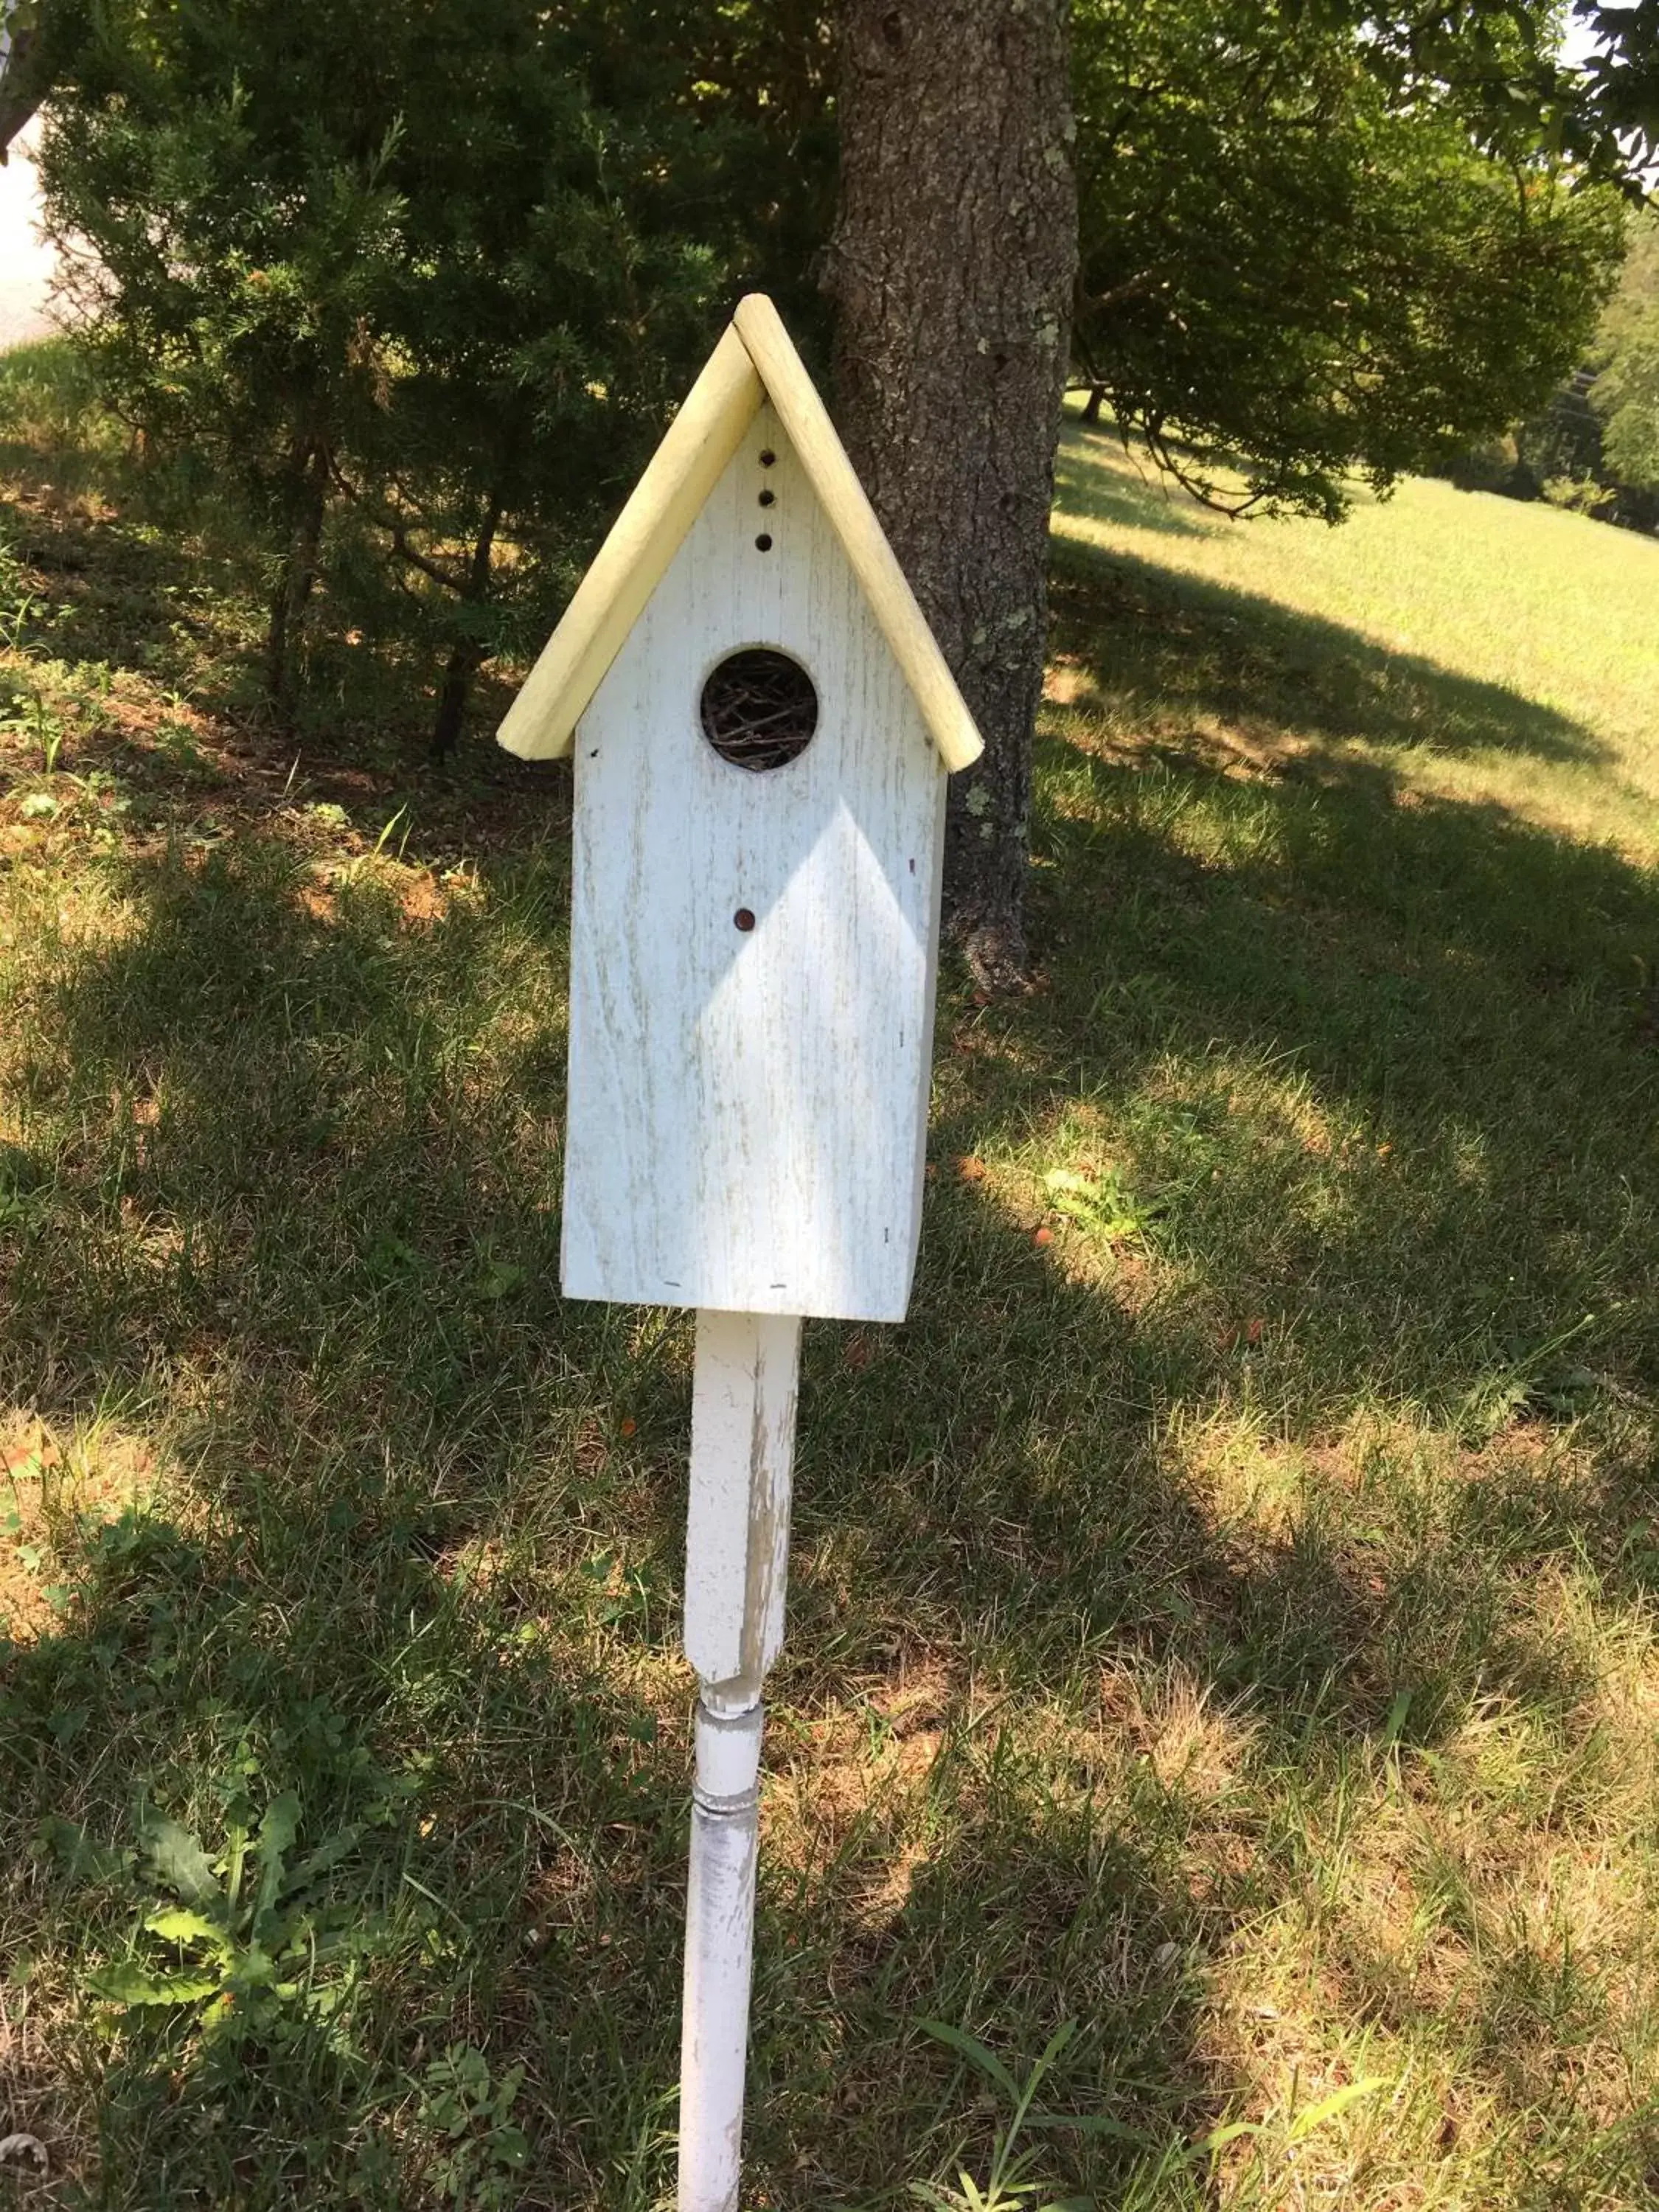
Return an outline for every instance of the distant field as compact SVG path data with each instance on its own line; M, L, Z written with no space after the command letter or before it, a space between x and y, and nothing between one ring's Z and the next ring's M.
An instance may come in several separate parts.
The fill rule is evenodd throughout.
M1111 435L1073 428L1061 461L1060 542L1116 555L1127 593L1142 586L1153 614L1181 579L1192 606L1240 627L1239 647L1224 657L1212 696L1203 696L1204 665L1186 666L1165 690L1164 659L1152 659L1144 685L1157 726L1178 726L1188 705L1276 756L1308 751L1385 764L1422 792L1503 805L1582 840L1614 842L1638 860L1659 859L1659 543L1540 504L1525 505L1427 480L1409 480L1386 502L1364 495L1341 529L1305 520L1233 523L1158 486L1152 471Z
M1074 434L1066 453L1033 877L1040 988L993 1005L945 978L921 1279L905 1328L808 1329L788 1644L769 1717L748 2203L784 2212L963 2204L1007 2139L1006 2086L927 2025L965 2031L1021 2081L1063 2029L1016 2154L1030 2208L1081 2199L1109 2212L1635 2212L1659 2194L1659 886L1652 865L1658 548L1583 520L1415 483L1346 528L1224 526L1146 488L1111 441ZM41 2141L50 2174L22 2203L153 2212L203 2207L653 2212L672 2202L690 1680L677 1651L691 1333L683 1316L563 1304L556 1279L568 814L563 783L485 755L440 787L405 744L426 710L364 651L319 653L313 724L294 745L264 728L247 668L258 611L233 530L180 529L57 349L0 365L0 2118Z

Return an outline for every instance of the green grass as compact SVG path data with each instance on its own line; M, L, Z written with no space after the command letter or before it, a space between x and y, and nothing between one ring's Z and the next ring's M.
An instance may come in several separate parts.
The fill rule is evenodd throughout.
M1090 552L1109 553L1112 610L1146 615L1147 634L1110 701L1130 708L1133 738L1170 723L1222 758L1282 764L1306 755L1389 771L1422 794L1504 809L1583 842L1611 844L1638 862L1659 860L1659 541L1601 526L1542 503L1524 505L1429 480L1408 480L1385 502L1358 493L1351 520L1336 532L1314 521L1237 525L1154 484L1152 471L1111 435L1073 428L1061 459L1060 574L1087 574ZM1209 649L1187 650L1195 623Z
M1653 548L1593 524L1417 484L1329 537L1291 524L1230 532L1146 491L1108 440L1069 447L1035 883L1044 988L982 1007L956 976L942 994L930 1205L915 1307L902 1329L808 1329L789 1638L771 1703L746 2202L786 2212L898 2205L910 2184L988 2175L1009 2100L943 2021L1025 2076L1067 2022L1040 2087L1029 2179L1134 2211L1638 2207L1659 2188L1659 1480L1656 1476L1659 887L1650 866ZM85 428L57 441L13 408L0 721L0 2124L43 2139L51 2176L0 2197L87 2207L655 2208L671 2202L690 1680L676 1650L690 1343L683 1316L563 1304L556 1276L567 809L561 782L495 764L441 788L385 750L276 748L241 701L250 610L205 542L179 549ZM142 1925L242 1869L228 1957ZM169 2006L118 2000L188 1965L202 1993Z

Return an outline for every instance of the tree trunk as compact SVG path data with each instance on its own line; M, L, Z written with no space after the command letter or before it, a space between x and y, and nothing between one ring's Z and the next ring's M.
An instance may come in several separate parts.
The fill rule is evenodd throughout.
M1048 531L1078 249L1066 0L843 0L841 24L841 201L825 282L836 307L836 381L839 420L853 458L987 742L983 760L953 781L947 830L946 921L981 981L993 988L1018 985L1028 969L1023 902L1028 866L1032 736L1043 675Z
M459 740L466 703L474 676L483 659L482 650L473 640L464 638L456 641L446 663L430 737L430 751L433 761L441 766L447 761Z
M294 708L293 658L300 623L315 581L329 478L327 449L319 441L296 447L291 459L288 534L270 612L264 649L264 677L267 696L281 727L291 726Z
M1106 394L1106 386L1097 381L1091 386L1087 399L1082 412L1081 420L1085 425L1095 426L1100 422L1103 405Z
M52 86L52 57L37 25L19 27L15 21L16 10L12 0L0 0L0 167L4 165L11 144L28 125Z
M481 637L464 632L452 648L440 691L431 738L432 757L440 763L447 760L460 738L465 707L472 682L486 655ZM505 493L499 488L492 491L459 595L465 609L481 611L489 596L494 544L503 507Z

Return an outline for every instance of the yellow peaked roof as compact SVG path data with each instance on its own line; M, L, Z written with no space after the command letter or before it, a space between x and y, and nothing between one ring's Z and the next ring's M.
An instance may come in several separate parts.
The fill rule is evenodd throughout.
M813 385L769 298L746 295L630 496L500 727L499 742L526 759L563 757L571 748L574 727L764 399L769 399L837 535L947 769L964 768L980 755L983 742Z

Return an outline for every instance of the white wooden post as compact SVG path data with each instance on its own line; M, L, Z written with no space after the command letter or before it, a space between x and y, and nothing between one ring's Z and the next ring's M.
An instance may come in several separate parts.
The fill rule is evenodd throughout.
M678 2212L734 2212L738 2204L756 1889L763 1680L782 1644L800 1324L799 1316L702 1311L697 1315L687 1553L684 1647L699 1679L683 2014Z

